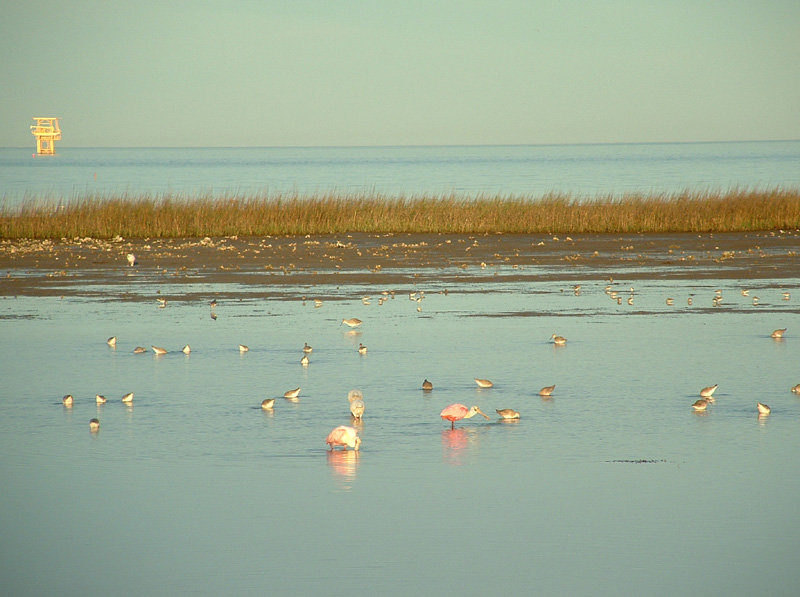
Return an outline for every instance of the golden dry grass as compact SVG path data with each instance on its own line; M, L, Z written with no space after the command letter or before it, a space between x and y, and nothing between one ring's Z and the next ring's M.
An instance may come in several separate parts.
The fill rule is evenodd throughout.
M85 237L166 238L241 235L246 236L329 234L353 232L386 233L629 233L736 232L800 228L800 189L777 188L768 190L735 190L724 192L688 192L672 195L642 195L605 196L587 200L557 194L540 197L490 196L437 196L391 197L381 195L253 196L232 198L164 196L115 197L89 196L61 204L45 200L29 200L18 207L0 209L0 239L29 238L33 239Z

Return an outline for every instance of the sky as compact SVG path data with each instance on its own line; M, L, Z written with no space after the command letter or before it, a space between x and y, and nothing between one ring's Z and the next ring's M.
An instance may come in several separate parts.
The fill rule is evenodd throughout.
M33 116L59 116L63 137L56 147L209 147L538 144L722 141L800 139L800 0L701 1L693 0L519 0L366 0L340 1L200 0L74 0L70 1L2 0L0 8L0 147L36 146L30 131Z

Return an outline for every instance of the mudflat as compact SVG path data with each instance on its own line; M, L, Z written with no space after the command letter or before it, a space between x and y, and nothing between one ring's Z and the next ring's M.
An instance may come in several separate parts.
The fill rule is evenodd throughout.
M468 283L550 280L578 281L596 278L634 279L661 278L731 279L800 278L800 230L738 233L601 235L515 235L373 234L359 233L297 237L238 237L159 239L110 239L80 238L56 241L0 240L0 296L57 296L82 295L97 285L116 288L115 295L124 300L144 300L138 293L125 293L124 285L151 282L163 287L162 296L170 296L169 285L181 285L181 301L207 297L199 286L233 284L246 288L248 296L268 296L287 286L375 284L383 288L408 284L427 284L442 288ZM135 255L135 266L128 263L127 254Z

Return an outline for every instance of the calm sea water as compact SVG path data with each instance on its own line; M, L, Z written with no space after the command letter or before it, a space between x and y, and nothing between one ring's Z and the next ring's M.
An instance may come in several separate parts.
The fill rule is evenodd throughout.
M10 298L0 301L0 542L0 581L4 595L283 594L525 594L794 595L800 583L797 456L800 452L800 398L789 391L800 379L800 280L638 280L633 307L610 301L598 276L587 276L580 297L559 282L472 284L439 295L438 288L400 287L395 298L378 307L379 273L374 287L287 287L273 299L222 300L212 321L208 303L119 301L120 287L97 287L95 298ZM361 452L328 452L323 439L334 426L349 423L347 391L362 388L366 403ZM479 405L493 420L477 417L451 427L438 413L453 402ZM703 415L691 410L700 388L718 383L717 402ZM522 414L517 423L498 422L496 408L514 408ZM167 347L168 355L132 354L136 345ZM420 313L404 292L427 290ZM304 341L315 347L308 368L299 365ZM355 333L339 323L350 316L365 320ZM154 295L165 286L143 280L139 292ZM772 406L769 418L756 417L756 401ZM761 299L757 308L738 291L745 286ZM570 338L563 348L548 343L553 332ZM277 398L273 414L258 408L267 396ZM301 386L300 402L285 401L282 394ZM494 389L477 389L474 377L493 379ZM541 386L557 386L549 401L536 395ZM778 327L790 328L782 342L768 337ZM299 296L327 296L321 309ZM723 307L711 307L715 288L723 291ZM96 416L102 423L98 434L89 433L88 421ZM59 402L66 392L76 396L72 410ZM136 393L132 409L119 401L129 391ZM420 391L424 377L435 383L431 394ZM110 398L101 408L94 404L97 392ZM116 350L105 345L111 335L119 337ZM208 286L208 295L232 289Z
M381 192L389 195L440 194L510 194L539 196L555 191L583 197L606 193L703 191L742 188L800 187L800 141L762 142L524 146L312 148L205 148L171 149L79 148L59 147L57 156L34 158L26 148L0 148L0 199L8 206L33 196L66 201L89 194L131 195L176 193L184 196L277 193L313 194L321 192L356 193Z

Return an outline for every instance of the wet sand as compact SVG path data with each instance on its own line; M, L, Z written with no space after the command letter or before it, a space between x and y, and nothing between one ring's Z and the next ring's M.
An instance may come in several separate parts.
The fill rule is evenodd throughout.
M180 300L205 299L208 293L199 286L233 284L246 286L249 296L270 296L285 286L376 284L383 288L408 284L425 284L446 288L465 283L489 284L493 282L561 280L568 282L602 278L634 280L652 278L779 279L800 277L800 230L753 233L642 235L508 235L354 234L310 237L253 238L235 237L192 239L99 240L90 238L55 241L0 241L0 296L98 296L97 287L116 287L114 297L125 300L144 300L138 293L125 293L124 285L151 282L165 287L161 294L169 298L171 284L181 285ZM126 254L134 253L138 264L129 267ZM197 293L185 290L197 284Z

